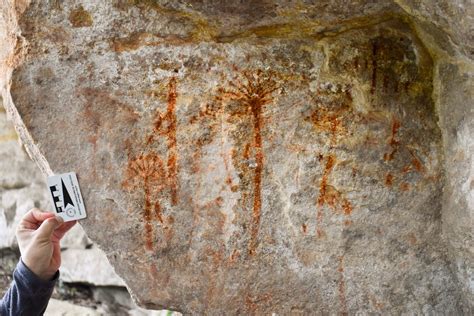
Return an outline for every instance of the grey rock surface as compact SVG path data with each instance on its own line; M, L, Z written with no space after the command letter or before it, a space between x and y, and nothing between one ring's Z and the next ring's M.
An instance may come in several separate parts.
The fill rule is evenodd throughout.
M116 275L105 254L94 246L80 225L75 225L71 231L62 239L61 246L63 250L60 283L53 296L62 300L52 299L48 306L46 315L171 315L166 311L150 311L142 309L135 305L125 287L121 278ZM15 235L15 230L21 217L33 206L46 210L50 210L50 202L43 176L28 157L18 142L18 138L12 125L7 120L3 107L0 107L0 172L2 176L0 188L0 298L12 282L12 274L20 255L18 251ZM82 289L90 287L97 306L87 308L78 304L74 285L78 285ZM82 300L81 304L86 305Z
M37 1L12 3L2 0L6 46L0 52L5 57L0 67L2 96L25 146L44 174L77 171L89 216L83 223L88 236L102 248L141 306L163 308L198 314L382 313L467 314L473 309L472 264L473 165L472 46L472 3L442 1L431 8L429 2L393 1L247 1L238 5L220 1Z
M23 215L32 208L36 207L45 210L51 210L51 203L44 177L29 158L18 142L18 138L12 124L7 121L3 107L0 111L0 173L2 177L0 185L0 249L5 248L15 249L18 247L15 235L15 231ZM61 242L61 247L66 250L63 255L63 263L64 275L60 275L62 281L75 283L84 282L97 285L108 285L123 286L123 281L115 274L102 251L92 247L92 243L88 238L80 225L76 225ZM91 271L100 271L100 276L94 276ZM77 265L79 261L83 263L82 267ZM101 265L98 269L95 264ZM89 265L84 264L90 261Z
M76 282L100 286L124 286L122 279L115 274L103 252L96 248L93 247L87 250L79 249L68 249L62 252L62 257L64 261L61 267L61 277L62 281L72 283Z
M470 305L471 310L474 309L474 249L473 244L474 234L474 107L472 103L474 82L474 66L463 64L439 63L437 70L438 76L445 79L440 81L437 91L440 113L440 125L443 131L443 141L445 149L445 167L446 171L443 198L443 211L442 215L443 232L448 242L448 249L458 281L465 299Z
M91 308L79 306L71 303L55 299L51 299L46 310L45 314L53 316L97 316L104 314L96 310Z
M0 248L17 248L17 243L14 233L20 219L27 211L34 207L43 208L47 209L50 205L49 198L46 191L43 177L36 167L31 161L26 153L18 143L18 137L11 123L7 121L6 114L2 107L0 110L0 214Z

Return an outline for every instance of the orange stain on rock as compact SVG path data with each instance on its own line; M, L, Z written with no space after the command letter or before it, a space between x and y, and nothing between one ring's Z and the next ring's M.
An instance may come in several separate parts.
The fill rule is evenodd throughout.
M249 315L259 315L258 311L259 305L264 304L269 304L273 296L269 293L264 293L266 294L257 295L253 295L247 294L245 298L245 302Z
M404 182L400 184L400 190L405 192L409 191L410 187L410 184L406 182Z
M411 163L417 172L422 173L424 173L425 169L422 163L411 149L410 151L409 151L412 157Z
M243 154L243 158L247 160L250 158L250 143L247 143L244 148Z
M402 169L402 173L407 173L411 171L412 170L412 166L410 165L405 165Z
M352 211L353 211L352 204L346 199L344 199L342 205L343 210L345 215L351 215Z
M119 38L117 37L110 39L110 46L116 53L121 53L129 51L133 51L145 46L149 47L162 45L166 44L171 45L182 45L190 42L190 38L180 37L175 35L163 36L162 35L145 32L135 32L127 36Z
M400 143L398 139L397 140L397 135L401 126L400 122L395 118L393 118L392 123L391 135L390 139L388 143L391 148L391 149L390 153L388 153L384 154L384 159L385 161L389 161L393 160L394 156L398 150Z
M177 85L176 78L174 77L170 79L168 86L167 111L163 114L157 111L153 125L154 125L152 134L147 138L146 145L150 145L155 141L157 136L161 136L166 137L168 150L167 169L167 181L170 188L172 205L177 205L178 199L178 181L177 177L178 173L177 139L177 120L176 115Z
M170 190L171 200L172 205L177 205L177 175L178 171L177 158L177 144L176 137L177 121L175 112L177 95L176 88L176 78L172 77L168 85L168 104L166 113L163 115L157 111L153 125L153 131L144 141L145 148L148 152L132 157L131 141L126 141L127 153L129 159L122 186L129 191L143 190L144 195L143 218L144 222L145 248L151 251L153 250L154 233L154 227L153 222L157 221L163 226L165 240L168 244L174 234L170 226L174 221L173 217L169 216L165 218L162 213L160 199L158 195L166 189ZM166 163L155 151L148 149L157 139L157 136L161 136L166 138L168 150Z
M162 181L165 177L164 165L160 157L154 153L149 153L144 155L140 155L134 159L129 161L128 164L126 174L126 180L121 184L129 190L134 190L143 188L144 198L144 207L143 214L145 233L145 245L147 250L153 250L153 245L154 235L152 221L152 204L154 204L154 209L156 216L161 217L159 202L154 200L154 196L163 189Z
M272 93L278 89L276 82L272 79L272 73L265 73L261 70L255 71L242 71L243 80L237 78L230 84L231 90L220 89L221 96L220 99L228 99L238 101L241 106L231 115L236 116L252 117L253 136L254 138L252 143L246 145L243 154L245 159L249 159L252 152L254 156L255 162L253 181L253 205L251 235L249 245L249 254L254 255L256 251L259 227L260 227L262 200L261 196L262 186L262 178L264 167L264 159L262 131L264 122L263 115L264 107L273 101L272 97Z
M346 287L344 275L344 256L340 256L338 260L339 260L338 271L339 273L338 290L340 305L340 313L343 315L348 315L346 297Z
M348 219L344 220L344 226L348 227L349 226L353 224L353 221L351 220L346 220Z
M387 173L386 177L385 178L385 184L388 186L392 186L393 184L393 180L394 178L392 174L391 173Z
M331 172L334 166L335 162L335 157L332 155L328 156L322 179L321 178L320 191L319 196L317 202L318 207L317 218L317 236L320 237L322 236L322 230L321 228L323 216L323 207L327 199L327 183L328 179L327 179Z
M155 212L154 213L156 218L159 222L163 224L164 223L160 205L159 202L155 202L154 209Z
M374 296L369 294L369 296L368 294L371 303L377 310L381 310L384 306L384 304L383 303L378 301Z
M336 162L336 158L332 154L328 156L321 181L319 191L319 195L317 201L317 226L316 231L317 237L322 237L325 235L322 229L323 211L323 207L327 205L332 208L334 212L340 211L346 216L350 216L353 211L353 207L350 201L346 198L337 190L333 186L328 184L328 178L332 171ZM346 221L345 224L350 222Z
M69 16L69 20L73 27L77 28L84 27L88 27L92 26L93 22L92 16L91 16L89 12L85 10L82 6L79 6L79 7L71 11Z
M413 246L417 244L418 242L417 238L416 237L415 233L412 232L407 235L407 237L409 244Z
M305 235L307 232L307 226L304 222L302 225L302 230Z
M317 90L314 96L314 100L317 106L315 110L310 113L310 115L305 117L305 121L311 122L315 130L328 135L331 148L335 146L341 137L348 134L348 124L358 118L357 114L353 112L352 108L353 104L353 99L350 85L344 85L337 83L326 83Z
M115 52L120 53L127 51L132 51L137 49L143 45L145 40L151 35L149 33L141 32L135 32L126 37L113 39L111 43L111 47Z
M330 143L332 148L337 142L337 137L346 134L346 129L343 123L343 114L349 110L348 106L336 109L330 109L322 106L312 113L308 119L313 123L313 127L318 131L328 133L330 134Z
M229 257L228 262L227 264L229 265L233 265L240 257L240 252L236 249L234 249L232 253Z
M342 198L342 194L332 186L328 184L328 177L333 169L335 162L335 156L330 155L327 160L320 186L320 193L317 202L318 207L317 220L317 226L318 224L317 233L318 237L322 236L321 224L323 216L323 211L322 209L325 204L329 205L334 211L337 211L339 205L340 206L344 214L348 216L352 214L353 209L352 205L346 198Z

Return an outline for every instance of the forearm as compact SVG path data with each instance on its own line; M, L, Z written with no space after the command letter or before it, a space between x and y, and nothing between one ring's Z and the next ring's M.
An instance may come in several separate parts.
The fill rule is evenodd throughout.
M50 281L44 281L39 278L20 260L13 274L14 279L8 291L0 302L0 315L42 315L47 307L50 298L53 292L54 287L59 275L59 271Z

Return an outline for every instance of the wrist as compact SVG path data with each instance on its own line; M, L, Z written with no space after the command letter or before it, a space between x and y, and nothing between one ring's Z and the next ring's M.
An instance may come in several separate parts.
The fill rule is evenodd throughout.
M45 271L36 267L35 264L28 262L30 261L26 258L21 258L21 260L26 268L39 279L43 281L51 281L55 276L57 272L57 271L52 272L50 271Z

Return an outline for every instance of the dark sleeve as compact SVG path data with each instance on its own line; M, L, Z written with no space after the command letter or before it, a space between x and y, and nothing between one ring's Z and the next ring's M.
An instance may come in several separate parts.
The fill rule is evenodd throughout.
M34 274L20 259L13 274L13 281L10 287L0 302L0 316L21 315L28 315L26 316L42 315L45 311L57 280L59 276L59 271L57 271L53 278L48 281L44 281Z

